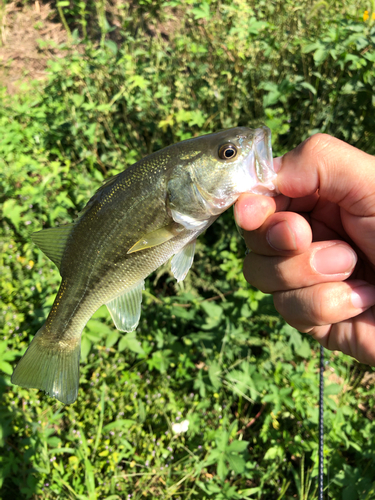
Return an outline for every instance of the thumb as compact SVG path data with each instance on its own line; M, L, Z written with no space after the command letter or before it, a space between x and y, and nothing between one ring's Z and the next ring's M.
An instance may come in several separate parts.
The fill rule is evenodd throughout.
M308 196L319 190L319 196L325 199L337 204L352 215L368 217L375 214L375 158L368 154L340 140L325 134L320 133L310 137L297 147L280 158L274 159L275 167L278 172L278 187L281 193L291 198L296 198Z

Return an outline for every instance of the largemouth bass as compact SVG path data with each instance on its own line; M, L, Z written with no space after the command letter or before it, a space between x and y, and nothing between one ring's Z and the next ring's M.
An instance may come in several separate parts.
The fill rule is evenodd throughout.
M36 334L26 352L17 365L12 376L13 383L24 387L42 389L65 404L74 403L78 392L81 333L88 320L99 307L106 303L117 329L128 333L137 327L140 316L144 279L173 256L171 263L172 273L178 281L183 280L192 264L197 237L215 221L217 217L235 202L242 193L276 194L270 131L265 127L254 129L239 127L183 141L151 154L110 179L94 195L74 223L33 233L32 239L59 268L62 282L46 322Z

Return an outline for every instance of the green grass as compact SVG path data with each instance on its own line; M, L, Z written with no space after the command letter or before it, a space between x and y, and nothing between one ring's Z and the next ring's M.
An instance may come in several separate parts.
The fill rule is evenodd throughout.
M50 63L48 83L36 83L16 96L1 95L0 122L1 219L0 224L0 320L3 330L0 339L0 497L5 500L18 498L101 499L317 499L318 403L319 347L313 340L286 325L274 310L271 297L250 288L241 274L245 245L236 232L231 212L224 214L198 242L195 262L184 283L176 285L167 264L148 279L143 297L141 322L135 336L116 331L105 307L98 310L83 332L80 389L77 403L67 407L34 390L27 390L9 384L13 367L48 314L60 280L56 268L30 241L30 232L72 221L101 182L146 154L178 140L230 126L267 124L272 129L274 154L281 154L317 130L330 133L374 154L375 27L371 19L363 20L364 10L375 6L344 1L333 4L302 2L145 2L116 9L105 2L58 3L73 36L64 57ZM325 470L326 498L369 500L375 498L374 370L338 353L327 353L325 405ZM188 430L175 435L173 427L188 420Z

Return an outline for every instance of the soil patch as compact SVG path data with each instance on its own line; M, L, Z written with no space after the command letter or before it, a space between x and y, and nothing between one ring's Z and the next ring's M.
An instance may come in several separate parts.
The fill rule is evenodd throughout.
M56 11L46 4L35 1L31 5L19 6L15 2L8 4L0 14L1 43L0 50L0 86L6 86L9 93L17 93L21 84L29 80L44 79L46 74L47 61L52 58L64 56L64 52L58 49L59 45L67 40L67 35L61 23L55 21Z

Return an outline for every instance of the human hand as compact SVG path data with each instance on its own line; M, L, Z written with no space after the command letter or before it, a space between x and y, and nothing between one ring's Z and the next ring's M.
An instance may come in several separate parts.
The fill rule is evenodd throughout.
M354 357L361 362L375 366L375 158L339 140L324 134L316 134L282 157L274 160L275 167L278 172L278 187L281 194L275 198L256 195L241 195L235 206L235 215L238 225L245 230L245 241L251 252L245 257L244 274L247 281L265 293L273 294L275 307L288 323L300 331L309 333L325 347L332 350L339 350Z

